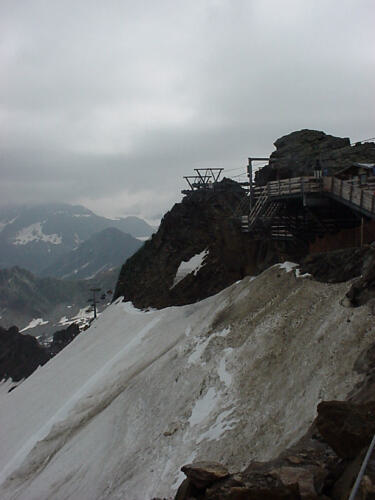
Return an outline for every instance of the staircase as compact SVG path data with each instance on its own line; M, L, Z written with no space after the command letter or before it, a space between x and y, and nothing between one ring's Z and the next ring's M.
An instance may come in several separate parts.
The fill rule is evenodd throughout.
M256 237L287 240L298 239L308 241L317 235L321 236L326 233L334 233L340 229L353 226L353 220L362 216L369 217L375 219L375 192L367 186L358 186L352 182L339 179L335 177L326 177L322 179L316 179L309 177L303 177L270 182L265 186L253 188L256 201L249 214L241 217L241 231L251 233ZM321 209L316 214L305 201L307 196L318 198L331 198L351 209L352 217L347 215L340 217L340 212L334 213L330 210ZM290 200L299 200L300 206L297 213L292 214L286 207Z

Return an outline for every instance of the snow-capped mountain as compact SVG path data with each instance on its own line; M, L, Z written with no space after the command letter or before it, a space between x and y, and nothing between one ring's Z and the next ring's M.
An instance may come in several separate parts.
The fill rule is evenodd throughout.
M4 208L0 210L0 267L4 268L16 265L30 270L37 273L54 263L56 259L78 247L83 242L98 232L110 227L114 228L138 238L146 238L150 236L154 229L141 219L130 217L114 220L99 216L84 207L64 204L47 204L37 206Z
M39 273L43 276L52 276L64 279L87 279L94 278L97 273L120 267L143 243L139 240L115 228L108 228L95 234L82 243L76 248L58 258L53 264L44 269Z
M270 268L255 278L247 277L215 295L194 304L145 312L119 300L107 308L96 322L49 362L35 372L11 393L7 393L9 382L1 386L0 425L0 497L4 500L54 499L105 500L117 499L136 500L172 497L183 478L179 467L193 461L212 460L229 466L231 470L239 470L254 460L270 460L304 434L314 420L317 403L323 399L344 398L362 378L352 368L358 358L373 342L373 318L367 305L348 309L340 303L351 284L325 284L300 275L295 265L288 263ZM292 498L316 498L296 495Z

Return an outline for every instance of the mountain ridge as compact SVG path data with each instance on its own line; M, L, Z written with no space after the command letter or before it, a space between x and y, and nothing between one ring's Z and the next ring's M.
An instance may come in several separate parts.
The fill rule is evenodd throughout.
M115 228L127 233L133 232L133 237L149 237L155 229L144 221L135 217L115 219L109 219L95 214L91 211L79 205L76 206L61 204L48 204L34 205L30 207L13 207L9 209L4 208L0 209L0 267L5 268L17 265L37 273L50 266L64 254L72 250L93 235L109 227Z
M143 245L143 243L129 234L123 232L115 228L109 227L99 232L95 233L86 240L78 245L76 248L56 259L53 264L41 270L39 274L41 277L50 276L65 279L85 279L94 278L97 273L120 267L124 261Z

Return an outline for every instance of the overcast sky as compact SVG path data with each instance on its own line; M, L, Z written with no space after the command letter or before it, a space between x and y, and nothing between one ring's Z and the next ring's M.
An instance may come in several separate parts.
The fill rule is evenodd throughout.
M297 129L312 128L357 140L375 136L375 0L40 0L0 0L0 203L59 201L80 203L101 214L111 216L135 214L150 219L157 218L179 199L184 183L182 177L198 167L245 168L248 155L269 155L277 138ZM240 175L241 169L227 174Z

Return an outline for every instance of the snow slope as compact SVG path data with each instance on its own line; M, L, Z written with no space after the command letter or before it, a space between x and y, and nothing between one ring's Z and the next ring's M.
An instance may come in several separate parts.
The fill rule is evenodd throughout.
M269 459L299 438L314 418L316 405L320 399L343 398L359 379L352 369L355 359L374 339L373 319L367 307L348 309L339 304L347 289L348 284L328 285L297 277L294 268L275 266L256 278L246 278L216 295L196 304L146 312L137 311L128 303L117 302L104 311L95 323L55 357L10 393L0 390L0 498L16 500L78 499L83 500L115 499L140 500L173 495L182 478L179 467L195 459L217 460L237 470L253 459Z

